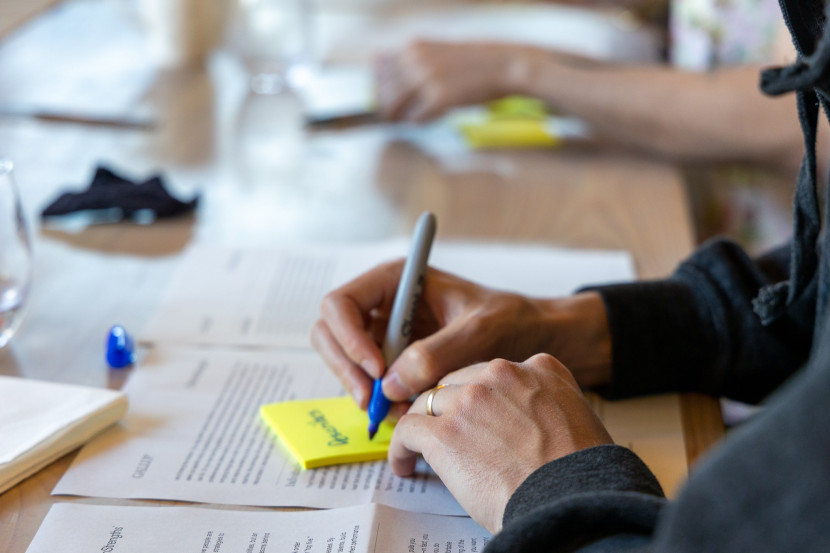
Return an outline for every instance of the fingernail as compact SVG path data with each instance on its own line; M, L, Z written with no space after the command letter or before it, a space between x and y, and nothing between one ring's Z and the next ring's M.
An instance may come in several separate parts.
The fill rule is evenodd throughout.
M387 397L393 400L401 400L409 397L410 395L408 388L403 385L398 376L397 373L391 373L385 377L382 384L384 393Z
M365 359L360 364L364 371L369 374L370 377L374 378L378 378L382 372L382 368L375 361L370 359Z
M358 386L353 389L352 392L353 397L356 403L362 408L364 407L364 402L365 396L362 388Z

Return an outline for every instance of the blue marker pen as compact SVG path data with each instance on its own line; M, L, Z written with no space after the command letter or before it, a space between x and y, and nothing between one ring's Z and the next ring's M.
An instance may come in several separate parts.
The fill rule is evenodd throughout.
M416 224L411 249L405 263L396 293L382 350L387 369L409 343L417 303L422 293L423 283L427 267L427 262L431 246L436 230L436 219L431 212L423 212ZM383 394L381 386L382 378L374 381L373 390L368 408L369 424L368 431L370 440L374 438L380 424L388 413L390 402Z

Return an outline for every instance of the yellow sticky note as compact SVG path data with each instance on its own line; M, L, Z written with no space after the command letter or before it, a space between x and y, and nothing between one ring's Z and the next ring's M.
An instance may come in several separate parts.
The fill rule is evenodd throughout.
M394 426L386 421L381 424L377 434L371 442L368 438L368 415L358 407L350 397L336 397L319 399L292 401L263 405L260 409L261 416L275 433L301 466L306 469L337 464L385 459Z
M456 115L455 122L467 144L474 149L503 148L549 148L559 145L560 139L549 122L551 116L544 102L537 99L520 96L510 96L486 103L482 109L472 108Z
M491 119L506 119L513 120L522 119L545 120L549 114L546 104L540 100L534 98L522 96L510 96L491 101L486 104L487 113Z
M517 148L540 147L552 147L557 145L559 141L557 137L551 134L544 121L529 119L495 119L481 122L461 124L460 129L464 137L470 146L474 148Z

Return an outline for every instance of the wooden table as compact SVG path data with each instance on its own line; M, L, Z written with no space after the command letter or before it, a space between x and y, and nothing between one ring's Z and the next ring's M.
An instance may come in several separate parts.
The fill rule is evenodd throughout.
M9 348L0 351L0 374L120 388L128 372L108 370L102 352L107 329L116 322L138 330L147 318L184 248L193 243L228 243L263 246L288 242L364 240L408 233L421 210L434 210L440 222L439 238L535 242L548 245L631 250L641 277L665 276L693 247L691 224L679 173L671 166L614 152L570 149L479 154L463 151L450 131L436 127L425 130L378 127L316 133L308 137L311 163L320 179L297 186L252 187L241 181L234 165L234 127L245 85L226 58L215 58L206 72L159 72L140 54L141 34L106 2L69 1L0 44L0 107L34 102L60 109L142 117L155 122L153 130L45 122L23 117L0 117L0 153L16 162L16 177L34 229L35 278L26 318ZM36 214L61 188L87 183L97 162L105 162L138 178L162 169L177 194L185 196L201 191L202 202L196 215L145 226L128 223L85 226L73 221L42 226ZM53 501L49 494L71 460L71 454L0 496L0 551L23 553ZM690 462L723 433L717 401L691 394L682 399ZM99 48L101 37L90 43L78 29L84 24L107 36L107 50ZM130 504L139 502L78 498L82 502ZM70 70L77 59L84 59L84 69Z

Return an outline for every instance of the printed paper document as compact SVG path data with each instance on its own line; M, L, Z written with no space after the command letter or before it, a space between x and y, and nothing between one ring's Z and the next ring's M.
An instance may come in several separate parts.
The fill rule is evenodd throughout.
M416 512L461 515L464 511L422 460L416 478L395 478L385 461L341 465L302 471L280 445L257 413L261 404L292 399L343 395L342 387L316 355L309 352L218 350L181 350L166 348L151 351L124 387L132 406L124 422L85 446L52 493L101 497L159 499L260 506L299 506L331 508L376 502ZM669 495L687 474L679 402L676 394L616 402L606 402L591 396L595 408L615 441L636 451L653 470Z
M185 256L151 319L140 337L144 342L191 344L308 347L310 331L319 314L320 303L325 294L381 262L406 256L409 244L407 238L365 245L347 245L289 250L252 250L209 248L194 248ZM633 262L629 254L621 251L568 250L537 246L448 243L439 241L434 245L430 257L430 265L459 275L487 286L538 297L549 297L571 293L582 285L630 280L634 278Z
M197 350L154 349L131 376L125 388L131 407L124 423L85 446L52 493L103 497L159 499L260 506L291 506L331 508L376 502L412 511L459 515L465 513L442 483L422 460L415 477L404 479L392 475L386 460L301 470L259 415L260 406L278 401L342 395L344 389L315 353L308 352ZM312 417L297 424L318 424Z
M191 507L169 507L103 506L60 502L52 507L26 553L84 553L93 552L116 553L243 553L378 553L382 552L441 553L474 553L482 550L492 536L470 518L408 513L377 504L331 510L295 512L260 511L236 511Z

